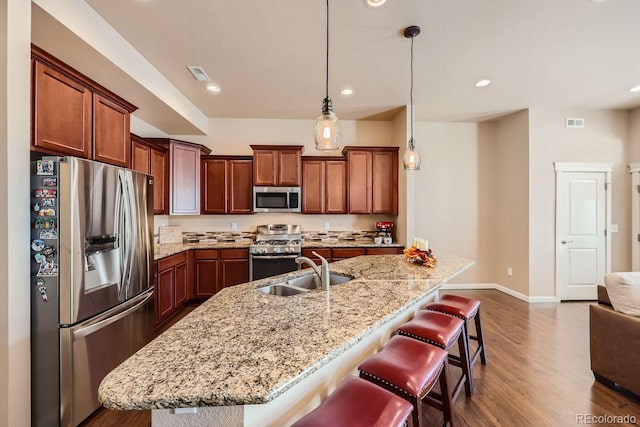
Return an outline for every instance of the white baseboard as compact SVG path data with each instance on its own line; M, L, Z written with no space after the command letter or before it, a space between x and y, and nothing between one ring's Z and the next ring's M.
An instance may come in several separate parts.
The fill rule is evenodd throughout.
M554 296L544 296L534 297L528 296L496 283L476 283L472 284L445 284L439 289L444 290L497 290L528 303L544 303L557 302L556 297Z

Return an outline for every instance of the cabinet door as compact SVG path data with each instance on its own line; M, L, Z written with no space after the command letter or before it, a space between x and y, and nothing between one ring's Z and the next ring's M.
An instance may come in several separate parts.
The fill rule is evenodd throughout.
M175 304L174 308L178 308L182 306L187 301L188 295L188 263L184 262L175 266Z
M157 273L156 302L156 323L160 323L170 316L173 312L174 306L175 272L174 267L164 270Z
M151 173L151 148L146 145L133 141L132 144L132 162L131 169L142 173L149 174Z
M285 186L300 186L302 181L301 176L301 152L298 150L277 150L277 158L278 156L277 168L278 176L276 185Z
M302 163L302 171L303 175L302 186L302 213L313 214L320 214L325 212L324 199L325 201L325 162L322 160L304 160Z
M251 214L253 211L253 186L252 182L253 170L253 160L228 160L227 175L227 181L228 185L227 192L228 196L227 207L227 212L233 214Z
M371 151L350 151L348 154L348 179L349 185L348 190L348 208L350 214L364 214L371 213Z
M392 214L396 215L398 210L398 197L397 193L398 183L398 157L397 152L372 152L372 208L371 212L375 214Z
M150 173L154 179L154 184L153 188L154 194L154 214L168 214L169 196L169 162L168 153L152 149L150 152Z
M308 248L306 249L302 249L302 255L311 259L317 265L321 265L322 261L312 253L314 252L323 257L329 262L332 262L331 248ZM301 264L301 269L310 268L307 264Z
M98 94L93 94L93 135L94 139L93 152L93 159L102 162L124 167L130 167L130 153L131 149L130 140L130 135L129 112L124 108L104 97Z
M206 159L202 161L202 204L201 213L206 214L224 214L227 210L227 161L223 159Z
M171 164L170 195L170 214L200 214L200 151L199 147L192 146L175 143L171 143L170 164Z
M249 280L249 259L248 249L220 249L221 266L220 277L220 287L226 287L248 282Z
M324 213L331 214L347 214L347 162L339 160L338 161L328 160L325 163L325 194Z
M257 186L273 186L277 185L276 179L277 177L277 161L278 163L277 153L271 150L254 150L253 157L254 157L253 164L253 184Z
M34 61L35 75L33 86L33 104L32 108L33 136L33 143L34 148L63 155L70 155L85 158L91 158L92 142L92 94L88 88L39 62Z
M219 261L216 259L197 259L195 262L195 296L199 298L203 298L212 296L222 288L218 285Z

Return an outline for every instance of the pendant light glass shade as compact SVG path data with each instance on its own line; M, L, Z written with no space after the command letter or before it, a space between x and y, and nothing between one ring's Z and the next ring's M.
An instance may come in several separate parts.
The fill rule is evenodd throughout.
M420 34L420 27L416 26L409 26L404 31L404 36L407 38L411 38L411 60L410 73L411 77L410 94L410 113L411 133L406 150L403 156L403 165L405 170L419 170L421 165L421 158L420 154L416 148L413 133L414 122L413 105L413 39Z
M403 156L403 164L405 170L419 170L421 163L421 158L420 153L416 150L413 138L410 138L408 146Z
M337 116L333 111L332 102L328 94L329 68L329 0L326 0L326 10L327 14L326 19L326 80L325 84L326 94L322 106L322 112L317 118L314 134L315 134L315 146L317 150L336 150L340 148L341 132Z
M341 131L337 117L333 111L332 106L332 102L330 98L325 98L323 101L323 106L321 114L317 118L315 129L315 141L316 149L321 150L335 150L339 148Z

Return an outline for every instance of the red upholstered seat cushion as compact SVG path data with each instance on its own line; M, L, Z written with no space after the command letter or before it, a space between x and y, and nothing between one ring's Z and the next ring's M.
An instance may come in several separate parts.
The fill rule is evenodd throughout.
M409 395L420 398L429 391L437 379L442 369L448 353L442 349L415 339L395 334L379 352L363 362L358 368L361 372L361 376L370 376L389 384Z
M450 348L456 341L464 326L464 321L456 317L433 311L422 310L417 313L412 320L401 325L397 330L400 334L414 337L446 349Z
M471 318L475 316L480 306L480 301L478 300L457 295L445 294L440 297L439 299L432 303L428 304L425 308L426 309L449 314L465 319Z
M366 380L351 375L317 408L292 425L298 427L387 427L404 426L406 420L412 412L412 407L411 403L388 391Z

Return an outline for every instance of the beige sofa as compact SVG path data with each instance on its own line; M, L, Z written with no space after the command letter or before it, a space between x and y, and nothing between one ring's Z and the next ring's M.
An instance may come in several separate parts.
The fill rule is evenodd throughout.
M640 397L640 317L631 316L614 310L611 304L606 288L598 285L598 304L590 304L590 345L591 369L597 380L613 388L619 386Z

